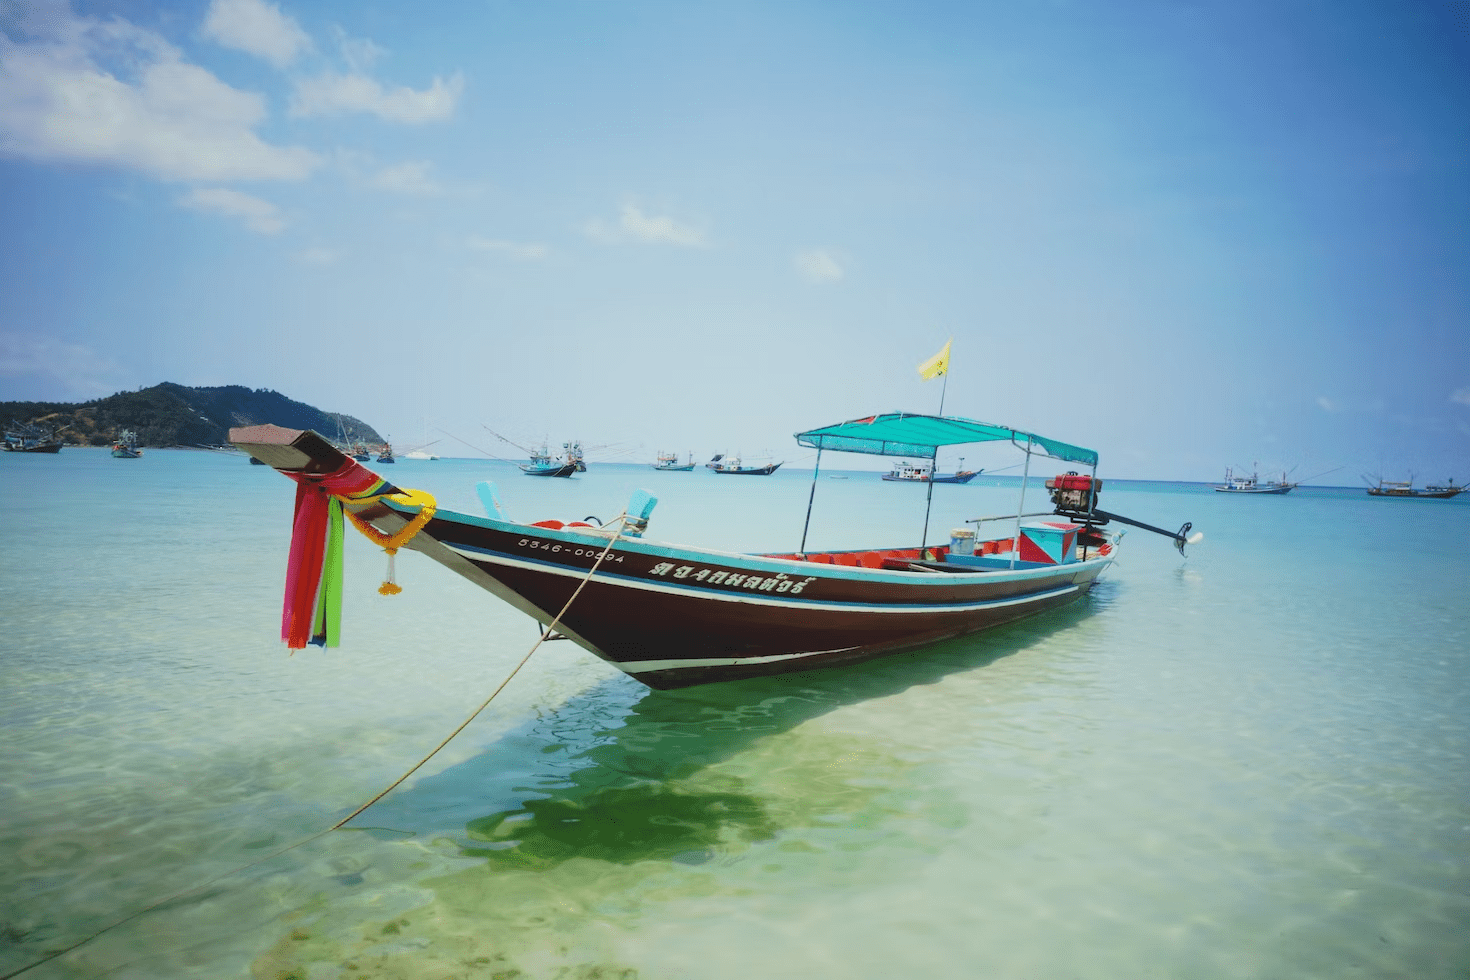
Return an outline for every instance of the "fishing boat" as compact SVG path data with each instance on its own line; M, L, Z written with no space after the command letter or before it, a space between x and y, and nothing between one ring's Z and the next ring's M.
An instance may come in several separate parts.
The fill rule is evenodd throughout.
M384 443L377 455L376 462L390 464L395 463L396 459L390 444Z
M350 454L351 458L359 462L367 462L371 461L372 457L370 452L364 444L358 443L353 448Z
M1258 494L1272 494L1279 495L1288 493L1300 484L1287 482L1287 474L1284 472L1280 481L1264 480L1259 479L1258 474L1253 471L1249 477L1235 475L1232 468L1227 468L1223 484L1213 488L1216 492Z
M573 440L563 444L564 458L574 466L574 472L586 472L586 466L583 448L579 440Z
M137 446L137 434L131 430L124 429L119 432L118 437L111 449L111 456L118 458L140 458L144 451Z
M542 449L531 451L529 463L517 464L523 472L530 476L568 478L578 471L575 462L551 456L547 447L543 445Z
M54 430L49 432L38 426L12 422L11 427L5 431L0 439L0 446L4 451L34 453L57 454L64 443Z
M716 473L735 475L772 475L785 461L772 463L761 466L744 466L739 455L729 456L721 455L712 459L711 463L705 465Z
M1084 596L1115 559L1122 532L1106 525L1115 520L1169 536L1183 553L1190 524L1173 533L1097 509L1100 480L1071 473L1052 482L1053 511L1024 514L1025 489L1034 455L1097 467L1097 453L1059 441L967 419L891 413L800 432L796 441L818 451L807 515L809 527L823 451L932 457L940 445L1008 441L1027 455L1020 506L1007 519L976 518L974 528L955 529L946 544L928 543L928 510L918 543L858 550L810 550L805 529L796 552L748 554L657 542L644 538L657 498L640 489L615 520L517 522L508 516L492 483L478 485L485 517L440 508L423 492L398 488L345 456L316 434L267 425L231 430L232 443L297 481L297 506L281 634L289 646L335 645L341 585L330 577L343 566L330 550L341 543L328 515L340 512L391 553L403 547L423 553L535 619L551 635L565 637L652 688L665 689L847 664L924 646L1065 606Z
M1384 481L1380 479L1377 484L1368 488L1367 492L1370 496L1399 498L1438 499L1450 499L1465 491L1467 486L1459 485L1452 478L1444 485L1428 485L1421 489L1413 487L1412 481Z
M913 463L903 460L893 466L889 473L883 474L882 479L886 481L905 482L962 484L968 483L984 470L965 470L960 468L953 474L934 474L934 462L923 462ZM963 457L959 461L963 465Z
M692 471L695 467L690 453L686 462L680 463L677 453L661 453L657 455L657 460L652 466L655 470L664 471Z

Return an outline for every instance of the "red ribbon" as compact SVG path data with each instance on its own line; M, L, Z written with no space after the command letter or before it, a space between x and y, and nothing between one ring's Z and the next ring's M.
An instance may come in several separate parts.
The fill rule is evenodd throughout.
M331 497L360 498L396 492L396 488L349 458L336 471L323 475L300 472L286 472L297 484L291 546L289 555L282 618L282 638L290 649L303 649L313 638L314 611L321 585L329 522L329 501Z

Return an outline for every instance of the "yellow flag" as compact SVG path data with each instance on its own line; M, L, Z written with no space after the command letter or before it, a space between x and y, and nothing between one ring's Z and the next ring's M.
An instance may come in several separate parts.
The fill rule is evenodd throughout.
M918 366L918 371L924 380L930 380L941 375L947 374L950 356L951 338L940 352Z

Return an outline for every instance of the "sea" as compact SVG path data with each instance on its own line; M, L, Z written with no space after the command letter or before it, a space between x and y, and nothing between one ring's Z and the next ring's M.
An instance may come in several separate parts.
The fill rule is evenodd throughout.
M278 639L294 485L233 452L148 449L140 460L69 447L56 456L0 454L5 520L0 566L0 977L226 980L590 980L1235 978L1465 980L1470 968L1470 494L1451 501L1373 499L1359 487L1302 487L1285 497L1221 494L1206 485L1104 479L1103 508L1171 531L1188 521L1204 536L1180 555L1169 539L1133 528L1095 590L1065 610L859 666L654 693L569 642L545 642L485 710L411 777L340 830L328 830L423 759L490 696L538 641L536 623L425 557L404 550L395 562L399 595L380 595L386 556L348 529L342 645L290 653ZM474 484L492 479L515 520L613 518L640 487L658 496L648 538L739 551L796 550L810 505L809 550L942 542L967 520L1046 508L1041 479L1067 467L1033 465L1023 502L1018 468L936 488L887 482L828 457L790 461L770 478L658 472L643 463L597 463L572 480L527 478L506 460L402 460L382 471L453 509L481 514Z

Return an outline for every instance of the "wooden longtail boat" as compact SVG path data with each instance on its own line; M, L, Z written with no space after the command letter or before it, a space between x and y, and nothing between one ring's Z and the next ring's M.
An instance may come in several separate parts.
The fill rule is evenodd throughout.
M230 442L296 480L298 507L282 633L290 645L335 644L326 612L331 590L297 568L321 560L327 525L311 532L311 511L339 505L374 537L425 554L531 616L650 687L665 689L851 663L972 633L1068 604L1083 596L1115 558L1120 533L1102 527L1111 518L1159 531L1095 509L1097 486L1090 475L1058 477L1052 494L1059 511L1039 523L1018 512L993 540L976 542L977 531L960 533L944 546L919 545L862 551L806 552L781 553L741 554L659 543L641 537L656 499L640 490L622 517L601 527L587 522L517 523L505 517L493 484L478 486L488 517L437 509L427 495L394 487L344 455L318 434L267 426L231 430ZM823 450L932 457L939 445L1008 440L1028 456L1043 455L1096 467L1096 452L1002 427L953 418L892 414L838 424L797 434L799 443L818 450L811 491L814 498ZM585 579L585 586L559 619L555 618ZM1188 525L1172 536L1182 551Z

